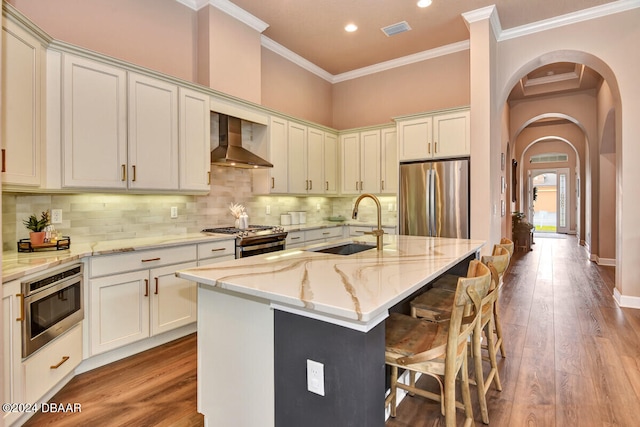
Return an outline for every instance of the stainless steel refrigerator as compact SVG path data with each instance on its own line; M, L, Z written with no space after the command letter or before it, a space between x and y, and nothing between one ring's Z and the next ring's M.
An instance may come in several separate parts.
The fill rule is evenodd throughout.
M469 238L469 159L453 159L455 160L432 161L416 163L400 163L399 221L400 234L409 235L460 238Z

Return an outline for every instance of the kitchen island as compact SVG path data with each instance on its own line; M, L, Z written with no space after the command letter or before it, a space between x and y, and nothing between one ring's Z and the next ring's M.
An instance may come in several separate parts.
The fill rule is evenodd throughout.
M198 282L198 411L204 414L207 425L262 426L383 426L385 382L384 349L384 321L390 310L405 310L406 301L439 276L453 269L464 274L469 259L475 257L484 242L471 240L385 235L383 250L371 249L349 255L325 254L317 250L337 243L325 243L226 262L177 272L177 276ZM323 394L307 392L307 359L323 364ZM367 236L356 241L372 243L374 238Z

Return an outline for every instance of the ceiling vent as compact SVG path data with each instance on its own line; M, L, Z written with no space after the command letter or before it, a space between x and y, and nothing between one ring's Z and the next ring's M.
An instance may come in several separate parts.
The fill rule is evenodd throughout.
M403 21L398 23L394 24L381 28L381 29L385 34L388 37L411 30L411 28L407 22Z

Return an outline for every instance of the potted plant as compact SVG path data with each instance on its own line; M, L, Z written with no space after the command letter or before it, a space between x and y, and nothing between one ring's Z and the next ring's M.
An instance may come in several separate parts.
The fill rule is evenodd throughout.
M33 214L27 219L23 220L23 223L27 229L31 230L30 233L30 240L32 245L40 245L44 242L45 234L45 229L49 224L50 220L49 211L42 211L40 218Z

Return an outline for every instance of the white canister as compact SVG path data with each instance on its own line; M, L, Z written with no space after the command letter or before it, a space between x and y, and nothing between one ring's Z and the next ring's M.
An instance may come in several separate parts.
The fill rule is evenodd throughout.
M280 218L281 224L282 225L291 225L291 215L289 214L281 214Z
M298 224L300 223L300 219L299 212L298 212L293 211L288 213L291 215L291 224L293 225Z
M306 212L304 211L300 211L299 214L299 223L301 224L305 224L306 222Z

